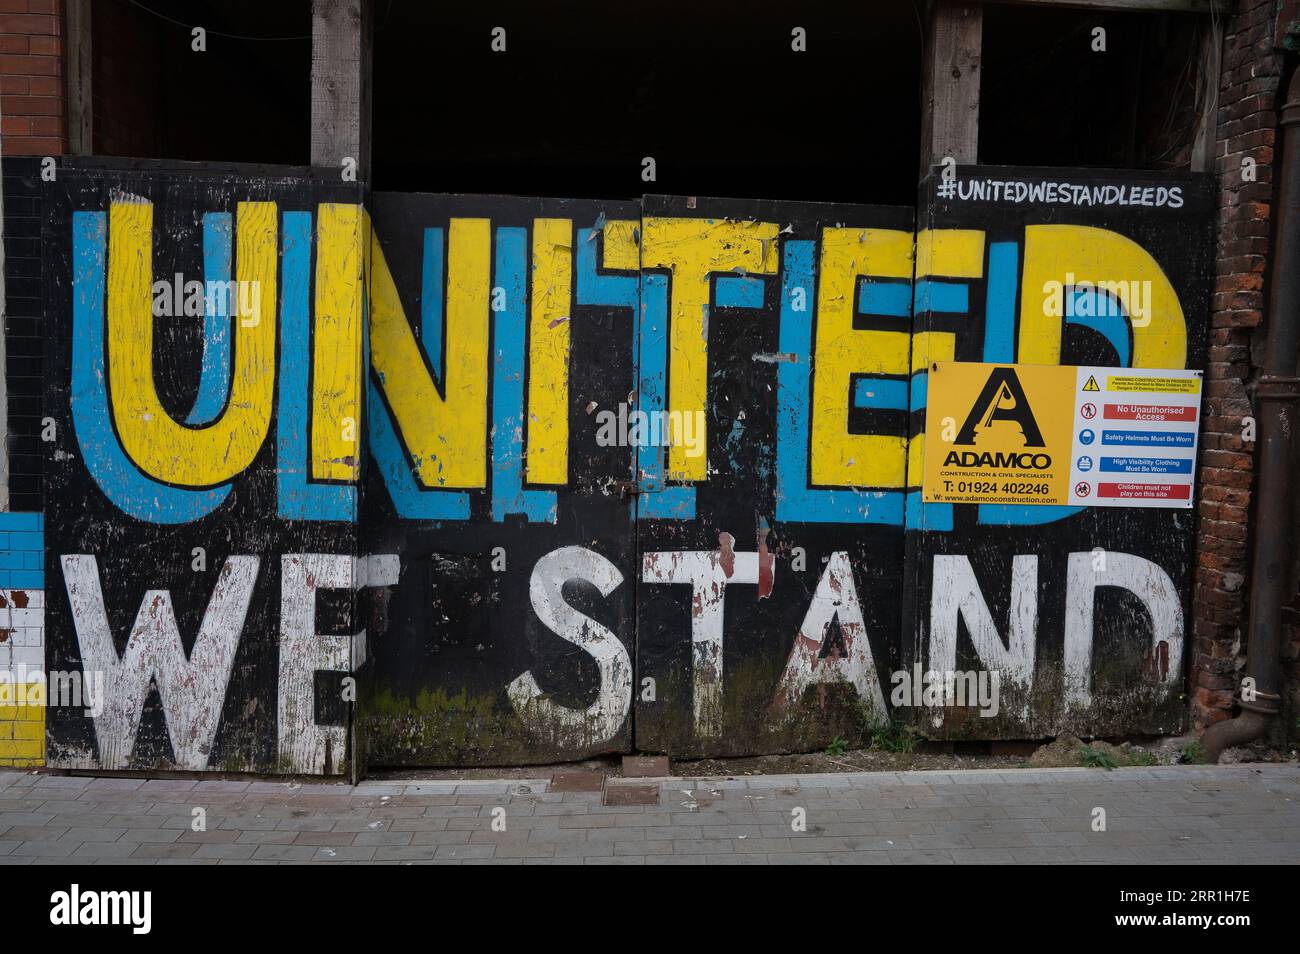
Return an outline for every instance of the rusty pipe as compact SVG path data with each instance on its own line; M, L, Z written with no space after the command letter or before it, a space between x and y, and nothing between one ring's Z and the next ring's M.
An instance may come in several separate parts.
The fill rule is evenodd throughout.
M1235 718L1212 725L1200 739L1204 761L1216 762L1224 749L1264 737L1281 707L1281 632L1289 553L1294 430L1300 387L1297 371L1297 351L1300 346L1300 68L1293 73L1279 120L1282 131L1282 166L1277 195L1277 219L1267 316L1268 324L1266 355L1256 394L1258 410L1258 473L1248 627L1246 676L1253 681L1252 689L1243 688L1237 699L1241 711Z

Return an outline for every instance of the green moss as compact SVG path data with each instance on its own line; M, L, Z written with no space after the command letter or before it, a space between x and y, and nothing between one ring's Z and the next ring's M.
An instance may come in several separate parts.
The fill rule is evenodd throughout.
M366 747L368 764L376 766L456 766L530 764L579 759L608 752L626 750L623 739L603 740L595 737L591 723L575 728L548 720L537 706L517 713L495 693L474 694L466 690L452 693L443 689L425 690L412 699L383 690L361 694L365 704L358 704L358 728Z
M860 746L866 734L882 720L865 707L855 688L846 681L810 687L801 699L790 705L779 704L774 697L785 658L779 664L757 660L736 665L725 672L720 734L713 738L699 738L694 727L693 682L689 672L673 672L656 677L656 701L637 703L637 745L646 751L667 753L676 758L741 756L826 750L838 738L851 748Z

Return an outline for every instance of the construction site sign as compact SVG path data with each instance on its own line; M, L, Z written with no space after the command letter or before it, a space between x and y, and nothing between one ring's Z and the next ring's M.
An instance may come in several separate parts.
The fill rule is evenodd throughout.
M1200 371L941 362L931 368L928 384L922 500L934 503L1156 507L1191 508L1202 387Z

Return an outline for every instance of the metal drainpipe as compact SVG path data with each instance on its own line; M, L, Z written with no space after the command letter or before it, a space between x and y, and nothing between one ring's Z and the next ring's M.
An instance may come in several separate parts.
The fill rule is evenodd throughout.
M1209 727L1200 740L1205 761L1215 763L1224 749L1262 738L1280 708L1280 681L1281 613L1288 579L1287 562L1290 555L1290 500L1293 462L1292 445L1300 387L1297 371L1297 350L1300 345L1300 72L1298 68L1292 76L1278 122L1283 129L1277 223L1268 311L1267 353L1256 393L1260 408L1254 554L1252 564L1246 675L1254 679L1254 699L1239 698L1240 715Z

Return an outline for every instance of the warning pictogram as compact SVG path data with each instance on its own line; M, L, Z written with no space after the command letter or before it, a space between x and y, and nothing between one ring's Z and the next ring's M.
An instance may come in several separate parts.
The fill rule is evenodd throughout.
M1090 375L1082 390L1086 392L1095 392L1100 391L1095 375Z

